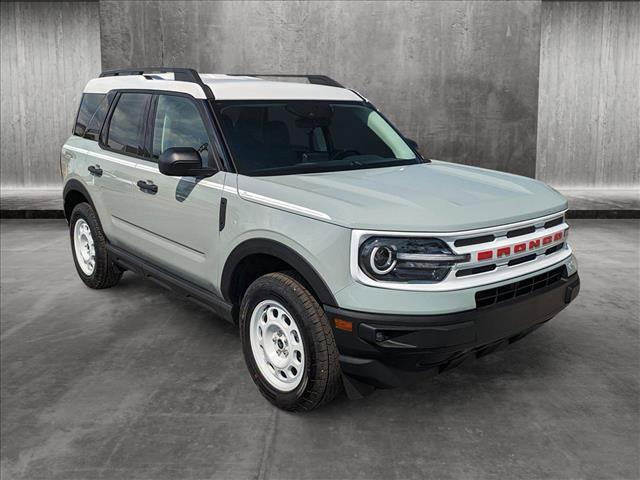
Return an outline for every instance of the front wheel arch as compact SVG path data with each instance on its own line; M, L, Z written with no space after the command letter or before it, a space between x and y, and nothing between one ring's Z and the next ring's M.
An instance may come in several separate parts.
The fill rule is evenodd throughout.
M335 297L321 276L311 264L293 249L277 241L261 238L257 238L244 241L234 248L226 260L221 277L221 291L225 299L238 307L244 292L252 281L264 274L277 271L294 270L308 286L321 305L328 305L333 306L337 305ZM248 264L255 266L250 260L270 262L267 271L256 269L255 274L243 279L242 278L244 267Z

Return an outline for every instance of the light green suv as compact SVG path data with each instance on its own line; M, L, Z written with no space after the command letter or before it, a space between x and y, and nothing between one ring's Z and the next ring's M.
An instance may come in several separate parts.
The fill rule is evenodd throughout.
M442 372L470 356L481 356L524 336L560 312L580 291L576 261L567 242L566 200L554 190L530 178L422 158L415 143L403 137L366 98L323 75L299 76L297 84L289 76L200 74L190 69L155 68L109 71L86 85L72 135L62 148L61 167L64 179L64 203L76 268L81 279L92 289L114 286L126 270L140 273L213 310L218 316L238 324L247 367L260 392L280 409L308 411L334 398L344 388L350 397L403 384L429 372Z

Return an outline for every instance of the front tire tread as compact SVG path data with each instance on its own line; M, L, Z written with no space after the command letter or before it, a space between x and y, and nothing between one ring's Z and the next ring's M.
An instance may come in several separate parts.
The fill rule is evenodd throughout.
M305 286L303 280L294 272L274 272L262 276L251 285L245 294L241 306L240 325L245 358L253 379L261 392L270 402L282 409L290 411L309 411L317 408L334 399L343 389L337 348L331 327L324 311L315 298ZM293 400L290 395L276 395L253 365L251 347L247 344L248 332L247 326L251 316L250 306L256 304L270 290L296 309L299 314L295 321L304 324L303 330L306 335L307 345L311 351L306 354L311 364L305 375L315 371L315 378L309 377L302 391L297 393L297 397Z

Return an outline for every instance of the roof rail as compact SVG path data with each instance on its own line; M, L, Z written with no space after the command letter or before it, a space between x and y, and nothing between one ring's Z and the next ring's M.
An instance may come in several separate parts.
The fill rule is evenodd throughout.
M136 75L146 75L162 73L174 73L174 80L195 83L200 85L208 99L214 99L214 96L209 86L204 83L196 70L189 68L157 67L141 67L139 68L119 69L104 71L98 77L102 77Z
M239 76L262 77L273 77L296 78L305 78L312 84L324 85L342 88L346 88L338 82L328 76L322 75L291 74L257 74L253 73L251 74L228 74L231 76Z

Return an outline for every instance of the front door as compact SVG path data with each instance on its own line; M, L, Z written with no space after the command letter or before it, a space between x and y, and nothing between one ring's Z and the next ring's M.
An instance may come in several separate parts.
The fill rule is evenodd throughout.
M138 160L134 182L132 210L140 241L136 248L139 255L207 289L213 289L219 231L219 212L225 173L219 172L207 178L165 176L159 172L157 163L159 155L169 147L191 147L200 152L205 166L215 164L213 149L202 106L188 96L173 94L154 95L150 116L150 157Z

